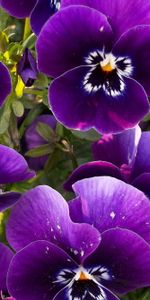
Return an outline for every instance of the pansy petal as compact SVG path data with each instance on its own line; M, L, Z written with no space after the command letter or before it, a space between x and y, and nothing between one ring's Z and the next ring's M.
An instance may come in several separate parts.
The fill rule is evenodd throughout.
M115 228L107 231L102 234L102 240L100 245L97 249L91 256L87 258L85 265L87 268L87 264L91 268L96 265L105 267L109 272L111 278L102 279L102 284L108 288L118 293L125 293L131 290L142 287L149 286L150 284L150 247L140 236L133 232L125 229Z
M84 300L100 299L101 300L121 300L110 291L104 287L103 287L99 285L97 289L96 287L95 296L93 293L93 297L94 295L95 297L96 298L92 297L88 292L84 298ZM77 299L82 299L80 298L75 297L77 298L69 298L69 290L66 286L66 288L62 289L54 298L53 300L65 300L72 299L70 300ZM97 293L98 289L101 294L100 293L98 298ZM94 291L92 292L94 293ZM87 290L86 291L87 293Z
M137 177L132 181L132 185L136 187L142 191L150 198L150 173L144 173L142 174Z
M16 205L12 209L10 217L7 226L7 238L10 244L15 250L19 250L33 241L45 239L59 246L72 256L77 260L82 260L95 250L95 248L99 245L100 239L100 233L94 228L88 224L74 224L70 218L68 205L62 196L57 192L48 186L39 186L24 194Z
M31 26L33 31L37 36L40 32L42 27L48 19L50 17L55 13L57 12L59 6L57 2L55 6L55 4L53 3L57 1L43 0L38 0L38 1L33 11L32 12L30 19L31 21Z
M37 1L37 0L4 0L0 0L0 6L5 9L8 13L9 14L15 17L22 18L29 16Z
M0 75L1 73L0 82L0 106L2 106L7 97L11 92L12 88L12 84L10 75L8 70L5 65L0 62Z
M0 270L0 291L7 292L6 281L6 277L9 265L11 260L13 256L13 252L6 246L4 244L0 243L0 267L1 265Z
M68 70L80 65L86 63L85 61L90 51L90 52L96 49L102 50L106 43L108 47L111 42L112 31L110 27L105 16L99 12L93 9L87 7L77 6L75 7L69 7L61 10L56 14L48 20L42 29L38 38L37 44L38 64L39 70L53 77L57 76Z
M50 105L53 112L56 118L67 127L80 130L87 130L92 127L95 127L100 133L116 133L135 126L149 111L149 105L147 97L143 88L135 81L129 78L124 78L125 90L121 92L117 97L110 96L101 88L97 91L87 91L84 86L84 81L87 75L92 72L90 67L84 66L79 67L65 73L61 76L54 80L50 87L49 93Z
M97 176L111 176L116 178L121 179L121 174L119 168L118 168L114 165L108 162L102 161L93 161L95 162L90 162L82 165L75 169L64 184L64 188L69 191L73 191L72 186L76 181L86 178Z
M150 152L149 148L150 142L150 132L143 132L141 136L140 143L139 141L138 149L134 166L133 173L132 175L133 179L138 176L142 174L143 173L150 173Z
M82 210L83 218L82 222L86 222L93 225L101 232L111 228L120 227L129 229L136 232L141 236L147 241L150 242L150 202L146 196L140 191L134 187L114 178L100 176L102 177L96 177L79 181L74 184L73 188L78 198L80 198ZM75 202L73 206L75 210ZM79 220L72 220L77 222Z
M4 193L0 193L0 212L5 210L14 205L19 199L21 195L22 194L15 192L6 192Z
M150 84L149 86L150 78L150 37L149 39L150 33L150 26L146 25L148 26L138 26L131 29L129 31L122 35L120 39L115 46L113 50L113 52L117 55L128 56L131 60L133 68L133 72L132 77L142 84L141 85L145 88L145 89L148 95L150 95Z
M65 7L71 5L85 5L96 9L100 11L106 15L110 24L112 26L114 34L115 34L115 38L117 38L123 33L134 26L142 24L150 24L150 5L149 1L145 0L138 0L135 5L135 1L133 0L128 1L128 0L95 0L62 0L62 7Z
M103 135L100 140L92 144L93 155L95 160L104 160L112 163L119 167L123 164L125 164L132 165L135 159L135 158L137 151L138 144L141 136L141 130L139 126L136 126L135 128L127 130L119 134L115 135L107 134L109 135Z
M15 150L3 145L0 145L0 184L11 183L22 181L32 178L34 175L35 177L35 172L29 170L28 165L26 161L23 157L22 155L21 155L16 151Z
M64 287L62 283L56 283L60 272L66 269L73 270L77 268L77 266L73 260L61 249L54 245L46 241L37 241L32 243L23 249L15 255L11 263L8 274L8 278L7 283L9 292L15 299L20 300L42 300L40 299L48 300L52 300L55 295Z

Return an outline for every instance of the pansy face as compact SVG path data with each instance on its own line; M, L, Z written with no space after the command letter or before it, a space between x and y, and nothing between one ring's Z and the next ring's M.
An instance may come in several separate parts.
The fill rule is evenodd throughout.
M138 287L146 286L150 284L150 225L149 221L150 211L150 203L143 193L132 187L118 180L107 177L96 177L76 182L74 189L77 197L70 202L70 215L66 201L54 190L46 186L39 186L23 195L21 199L12 210L7 226L7 238L12 248L18 251L12 260L9 270L7 279L9 292L14 298L24 300L39 300L43 299L48 300L118 300L117 294L125 293ZM30 222L25 222L27 217Z
M124 76L131 76L133 72L132 62L131 62L130 58L126 57L116 57L112 55L114 54L108 53L106 55L104 51L102 51L97 50L92 52L91 52L87 58L86 57L85 61L88 65L92 65L91 69L86 75L84 78L83 83L84 90L90 93L94 93L102 89L106 95L114 97L121 96L122 92L124 92L125 88L125 83L123 77Z
M97 299L102 300L106 299L106 295L104 291L102 286L100 284L102 280L111 280L111 276L108 271L107 268L100 266L96 267L92 267L88 269L83 268L85 267L80 267L77 269L71 270L65 269L60 271L56 278L56 283L62 285L62 287L67 286L68 286L68 296L67 300L82 299Z
M141 25L141 20L132 28L127 28L117 40L114 31L114 26L110 27L109 18L97 9L90 8L84 5L86 1L81 1L81 5L71 5L62 9L47 22L40 33L37 43L38 65L40 70L48 75L56 78L51 85L49 89L49 103L56 118L67 127L82 130L87 130L92 127L96 128L100 133L116 133L135 126L149 110L149 105L146 93L149 95L150 91L149 87L150 73L147 65L150 55L150 42L149 38L150 30L150 25ZM94 1L95 5L98 5L98 1Z

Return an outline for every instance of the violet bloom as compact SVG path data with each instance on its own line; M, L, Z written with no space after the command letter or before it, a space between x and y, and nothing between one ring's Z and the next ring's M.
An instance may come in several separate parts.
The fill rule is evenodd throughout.
M13 208L7 226L7 239L10 244L17 252L10 265L7 281L9 293L18 300L53 300L74 300L72 299L89 300L95 299L104 300L115 300L119 299L115 294L122 294L134 289L150 285L150 203L144 194L135 188L125 183L114 178L106 177L95 177L77 182L74 186L74 190L76 194L76 198L70 202L70 215L67 202L63 198L58 192L47 186L39 186L27 192Z
M12 84L10 75L8 70L6 66L1 62L0 63L0 107L2 106L7 97L11 92L12 88Z
M24 82L25 86L29 87L33 85L34 81L37 79L37 75L38 73L36 61L31 52L28 48L26 48L21 59L20 60L17 66L17 72L20 76L21 77L23 82Z
M36 175L34 171L30 171L27 163L23 156L21 155L16 151L15 150L3 145L0 145L0 183L1 185L23 181L31 178ZM8 192L2 193L0 190L0 211L1 211L11 206L19 199L20 195L20 193L12 192Z
M73 172L67 180L64 185L65 189L72 192L72 184L77 181L85 178L97 176L103 176L105 175L115 177L133 185L145 193L150 197L150 150L150 132L141 132L139 125L136 128L128 130L120 134L114 135L103 135L99 141L94 143L92 147L93 149L93 155L95 161L83 164L73 171Z
M24 18L30 16L32 30L38 35L42 27L49 17L51 17L60 8L60 4L61 0L10 0L0 0L0 6L3 8L11 15L18 18Z
M48 20L42 29L38 38L37 44L38 64L39 70L52 77L57 77L50 86L49 93L49 103L56 118L67 127L80 130L87 130L93 127L98 131L102 133L116 133L135 126L149 111L148 99L146 93L150 95L149 81L150 83L150 26L145 24L150 24L150 1L138 1L137 6L134 1L123 0L119 1L102 1L98 0L88 1L64 1L62 3L62 7L68 4L69 6L61 9L58 13ZM70 5L71 3L86 4L91 4L91 8L84 5Z
M56 126L56 122L57 123L55 118L53 115L45 114L47 115L42 115L37 117L34 122L30 125L26 131L25 136L25 142L26 150L34 149L34 148L38 147L47 143L38 132L36 126L37 128L38 123L41 122L47 125L52 129L55 130ZM48 158L48 155L44 155L44 156L36 158L32 158L28 157L27 160L29 165L31 169L38 170L42 169Z

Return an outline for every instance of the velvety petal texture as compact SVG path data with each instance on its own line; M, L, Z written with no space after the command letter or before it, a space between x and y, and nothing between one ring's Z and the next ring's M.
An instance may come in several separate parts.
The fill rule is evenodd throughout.
M111 228L119 227L128 229L134 231L142 237L148 242L150 242L150 203L148 199L142 192L135 188L121 181L114 178L108 177L93 177L95 178L86 179L76 182L73 186L74 191L80 200L81 204L80 206L82 210L82 222L92 224L101 232L102 232ZM73 221L78 222L77 215L74 211L76 210L76 199L71 202L70 211L71 217ZM81 223L81 210L79 214L80 218Z
M134 80L129 78L124 78L125 85L126 87L124 93L122 93L115 98L108 95L101 89L96 92L87 92L84 87L83 83L85 76L91 72L91 68L86 66L81 66L65 73L53 81L50 87L49 94L49 102L56 119L67 127L80 130L87 130L92 127L96 128L96 130L102 133L115 133L123 131L125 129L134 127L144 116L149 110L149 104L144 90L141 85Z
M11 79L9 72L7 68L4 64L0 62L0 106L2 106L7 97L11 92L12 88L12 84Z
M132 177L134 178L138 176L142 173L150 173L150 153L149 149L150 141L150 132L143 132L141 138L139 142L138 149L134 166L133 171L133 173Z
M123 33L129 29L137 25L150 24L150 2L146 0L139 0L135 2L134 0L112 0L114 1L108 0L104 0L106 1L100 0L62 0L62 7L65 7L71 5L83 5L88 6L97 10L98 10L103 13L107 16L108 20L112 27L115 35L115 38L117 38Z
M150 198L150 173L144 173L140 175L133 180L132 185L136 187L142 191Z
M4 244L0 243L0 267L1 265L0 272L0 291L7 292L6 281L6 277L10 262L13 256L13 252L6 246Z
M90 52L96 49L102 48L105 46L108 50L111 46L112 34L111 28L105 16L101 13L93 9L87 7L79 6L74 7L69 7L61 10L47 21L40 33L38 38L36 47L38 56L38 66L39 70L45 73L50 76L55 77L72 68L76 67L85 63L85 60L89 53Z
M37 35L40 33L41 29L45 23L53 14L57 12L60 7L60 0L52 1L54 0L38 0L38 1L33 11L32 12L30 20L31 20L31 25L33 32Z
M22 155L21 155L16 151L15 150L3 145L0 145L0 171L1 169L0 176L0 182L1 184L12 183L20 181L23 181L31 178L36 175L35 174L34 172L29 170L28 165L26 161L23 157Z
M131 29L121 36L116 45L114 46L113 53L117 55L128 56L131 60L134 67L132 77L138 81L145 89L148 95L150 95L150 88L149 84L150 78L150 42L149 35L150 37L150 25L144 26L140 25L142 26L137 26Z
M92 253L99 244L100 240L100 233L88 224L74 224L70 219L68 206L66 202L60 194L48 186L39 186L24 194L16 205L12 209L10 217L7 226L7 238L11 246L17 251L24 247L33 241L40 240L47 240L57 245L63 249L78 261L81 261L91 253Z
M119 167L124 164L130 165L132 166L135 160L136 155L139 142L139 141L141 137L141 130L139 126L136 126L135 128L122 132L121 134L113 135L107 134L109 135L103 135L100 140L94 143L93 142L92 148L93 152L93 156L95 160L101 160L105 161L110 162Z
M0 193L0 212L3 211L12 206L18 201L21 195L20 193L14 192L3 192L5 193Z
M29 16L37 1L37 0L4 0L0 0L0 4L2 8L3 8L11 15L18 18L24 18L28 16Z
M110 271L111 275L111 279L103 280L102 284L117 293L126 293L131 290L145 286L150 286L150 247L140 236L133 232L125 229L116 228L108 230L102 234L102 240L100 245L94 253L89 257L85 263L85 267L88 263L88 266L102 265L106 267Z
M85 178L88 178L96 176L105 176L105 175L114 177L119 179L123 178L122 177L120 170L114 165L110 163L102 161L93 161L95 162L90 162L82 165L75 169L64 184L64 188L69 191L73 191L72 186L75 182Z
M9 293L18 300L39 300L43 299L46 300L52 300L55 295L63 288L63 284L57 285L56 283L58 274L64 269L69 269L73 270L77 268L76 264L63 250L52 244L46 241L37 241L32 243L19 252L15 255L10 266L7 280Z

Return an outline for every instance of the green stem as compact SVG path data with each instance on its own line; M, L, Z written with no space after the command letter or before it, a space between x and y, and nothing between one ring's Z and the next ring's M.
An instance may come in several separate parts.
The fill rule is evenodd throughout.
M43 91L41 90L32 89L28 88L24 88L24 93L27 94L31 94L41 96L43 95Z
M28 18L26 18L25 21L24 29L23 40L24 41L28 38L31 32L30 23L30 19Z

